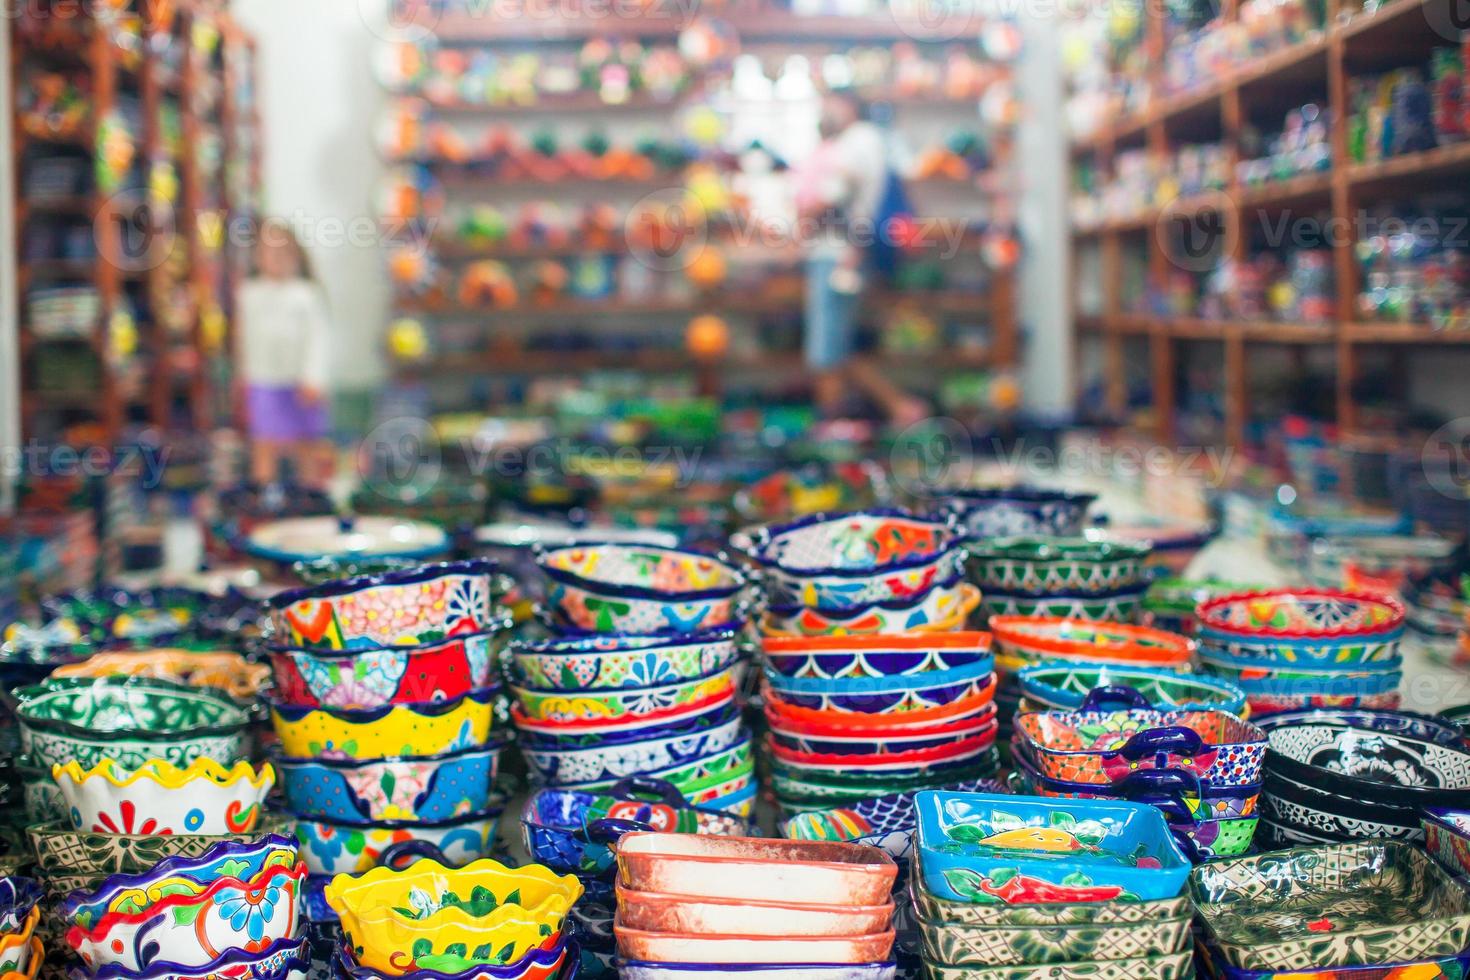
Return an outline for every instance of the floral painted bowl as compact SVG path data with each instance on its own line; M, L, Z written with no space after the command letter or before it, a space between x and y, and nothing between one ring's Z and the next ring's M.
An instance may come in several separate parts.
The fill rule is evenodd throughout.
M566 748L547 747L545 743L530 744L524 739L520 746L521 752L532 772L542 783L553 786L614 781L648 771L670 768L731 747L744 736L743 722L732 704L720 708L716 724L693 731L673 732L655 728L644 739L616 744L592 745L576 745Z
M237 545L270 582L298 583L293 570L296 563L328 557L343 560L401 559L407 561L429 562L444 557L452 547L449 536L442 528L428 523L367 515L354 518L327 516L296 517L256 524L244 536Z
M859 678L844 682L815 679L780 678L780 687L775 686L778 675L767 673L767 682L781 704L810 710L836 713L889 715L943 707L972 698L992 698L996 684L994 672L978 673L970 666L926 675L922 684L916 684L907 678Z
M1115 622L1090 622L1060 617L1002 616L991 618L990 628L998 654L997 662L1008 669L1058 660L1083 661L1091 665L1100 663L1136 666L1187 668L1194 650L1192 642L1177 634Z
M562 690L532 690L516 686L511 687L523 717L534 722L577 722L625 718L631 720L679 706L724 704L732 701L736 693L733 667L726 667L687 681L651 686L586 691L577 688Z
M914 797L918 820L917 845L923 864L922 887L939 898L951 901L1023 903L1162 899L1177 896L1189 874L1190 864L1170 832L1161 812L1152 806L1117 801L1059 800L925 791Z
M935 584L913 596L839 610L805 605L770 605L762 619L762 631L777 635L818 636L894 633L931 628L967 615L979 604L980 594L977 588L958 576L944 582Z
M490 856L502 810L498 799L487 810L440 823L414 823L384 822L368 826L337 824L325 821L299 818L295 821L295 834L308 869L314 875L360 874L380 866L428 856L447 864L465 864Z
M1146 545L1086 538L1017 537L995 539L971 544L970 571L976 582L984 591L1081 595L1107 594L1136 586L1142 578L1149 549Z
M1466 747L1466 738L1460 728L1452 722L1438 717L1411 712L1354 708L1317 708L1305 710L1275 713L1256 720L1256 724L1268 733L1276 728L1305 724L1325 724L1402 735L1413 739L1461 748Z
M269 701L272 723L284 754L295 759L316 756L364 760L421 755L436 755L485 746L490 736L499 689L491 686L445 701L389 705L373 709L348 709L300 706Z
M457 698L498 681L495 666L499 635L511 625L507 617L485 630L432 640L412 646L361 648L331 652L276 646L269 648L275 679L275 696L286 704L364 709Z
M1073 536L1081 533L1088 508L1097 497L1091 494L1019 485L1018 486L952 490L942 492L942 502L945 510L956 515L969 541L1024 535Z
M1397 691L1402 677L1402 659L1370 663L1349 664L1339 668L1316 669L1292 664L1264 666L1216 653L1207 646L1201 646L1197 662L1202 673L1231 680L1245 692L1253 714L1267 713L1258 700L1264 697L1321 696L1339 699L1327 703L1348 706L1355 705L1360 698Z
M518 960L559 935L568 911L584 891L576 877L558 875L535 864L512 870L488 858L454 870L427 858L402 871L381 867L355 878L339 874L327 885L324 897L339 917L356 962L371 969L397 974L415 970L421 957L456 953L475 963L505 963Z
M258 770L245 760L228 768L203 757L182 768L156 759L134 769L124 768L110 758L85 771L76 761L52 767L52 774L66 800L73 829L105 833L122 833L126 826L136 826L142 833L211 835L248 833L258 824L265 798L275 783L275 770L267 763Z
M1313 646L1334 646L1376 636L1401 634L1406 610L1397 599L1382 594L1349 592L1331 589L1275 589L1215 597L1204 602L1198 608L1199 627L1202 634L1220 639L1274 640Z
M268 834L290 833L290 829L278 814L267 814L253 831L239 834L210 835L142 833L136 819L129 832L117 834L75 830L66 822L32 825L25 830L41 872L47 875L62 873L78 873L102 877L115 874L138 874L150 871L161 862L172 857L196 858L221 842L248 843Z
M292 811L304 817L349 825L368 825L384 821L439 823L484 810L490 805L503 742L434 756L388 758L369 760L273 757L280 772L286 801Z
M996 727L996 710L993 702L980 714L924 728L877 735L871 731L856 729L838 734L808 734L785 728L778 718L768 719L771 747L792 751L832 755L863 755L878 752L892 753L939 747L989 732Z
M33 765L48 766L75 760L88 769L109 757L124 766L136 767L156 758L183 766L200 757L229 761L245 756L248 711L223 693L153 680L130 678L72 678L19 689L12 693L19 703L15 711L21 730L21 749Z
M273 625L284 646L323 650L416 646L463 633L477 633L499 625L503 618L494 601L496 564L480 559L460 562L447 562L338 580L311 587L287 590L267 600Z
M153 961L146 970L136 971L114 964L98 968L94 973L75 967L69 974L70 980L207 980L211 978L238 977L253 980L307 980L312 970L311 952L304 938L278 940L258 950L236 948L228 950L210 963L196 966L183 963L159 960Z
M567 938L569 930L563 930L554 943L544 944L517 960L506 964L475 964L456 954L429 954L418 959L419 967L410 975L417 980L574 980L578 972L576 965L581 954L578 943ZM340 980L390 980L400 974L380 972L353 962L350 950L342 949L333 957L334 977Z
M743 572L720 557L679 549L617 544L589 544L555 549L539 554L537 565L550 582L546 601L560 619L579 629L602 633L691 633L742 619L744 603L740 596L747 584Z
M1023 698L1023 710L1093 710L1113 703L1132 708L1147 707L1162 710L1220 710L1240 717L1247 711L1245 693L1236 685L1222 679L1191 675L1181 675L1169 670L1104 664L1100 665L1058 663L1026 667L1019 672L1019 682Z
M792 733L823 735L846 735L866 731L878 738L885 734L914 732L945 723L971 719L989 711L995 694L993 689L937 707L917 709L900 715L854 712L839 712L805 708L789 702L768 687L764 694L767 719Z
M990 635L976 630L942 634L923 633L868 636L836 636L789 638L768 637L762 641L765 663L776 673L790 677L827 678L913 676L965 666L990 656Z
M531 745L590 743L597 744L600 736L617 734L618 744L643 740L660 731L680 731L696 729L727 712L733 701L733 688L714 697L657 708L631 717L622 716L586 717L571 720L530 718L516 703L511 706L511 717L519 735L526 737Z
M672 767L644 771L638 774L669 781L689 798L699 791L716 787L752 771L754 766L753 743L747 735L742 734L741 738L728 748L688 760ZM592 791L609 789L617 780L599 780L579 783L562 783L562 787Z
M1011 592L995 589L985 592L980 604L981 614L991 620L998 617L1056 618L1096 622L1129 623L1136 618L1146 586L1141 584L1109 592L1082 594Z
M255 698L270 679L270 670L266 665L250 663L237 653L226 651L199 651L169 648L130 651L112 651L95 654L83 661L58 667L49 676L59 678L139 677L166 681L189 686L219 688L237 699L248 700Z
M1242 785L1260 783L1268 736L1259 727L1220 711L1156 711L1148 708L1119 711L1047 712L1020 714L1014 720L1014 737L1045 777L1073 782L1107 784L1137 770L1175 768L1190 772L1213 785Z
M736 629L723 629L688 635L590 635L511 641L509 654L515 677L525 687L533 690L638 688L690 680L731 666L740 656Z
M744 521L754 523L783 519L792 515L803 516L810 514L875 506L891 497L891 487L882 467L871 461L829 463L814 462L773 472L738 490L733 497L735 509Z

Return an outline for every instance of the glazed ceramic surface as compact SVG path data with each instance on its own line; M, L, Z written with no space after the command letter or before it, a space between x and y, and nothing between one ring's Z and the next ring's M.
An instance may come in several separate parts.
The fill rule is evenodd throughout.
M1426 849L1450 874L1456 877L1470 875L1470 811L1441 808L1427 808L1421 817Z
M578 629L601 633L692 633L742 619L743 604L740 595L746 584L743 574L734 566L714 556L683 550L619 544L590 544L551 550L537 557L537 564L550 581L546 600L560 618Z
M917 818L913 808L913 791L873 797L857 801L847 806L806 812L794 815L780 824L781 834L790 839L844 841L889 833L915 830ZM966 780L945 788L955 792L1004 793L999 784L989 780Z
M1267 733L1277 728L1306 724L1324 724L1401 735L1414 739L1455 747L1465 747L1465 737L1461 729L1453 723L1436 717L1411 712L1354 708L1317 708L1275 713L1264 716L1255 722Z
M42 871L48 874L71 872L102 876L120 873L133 874L147 872L164 860L173 857L198 857L217 844L226 841L243 843L255 840L268 833L290 833L279 816L266 815L252 832L209 836L180 833L165 836L154 833L101 833L71 829L70 822L33 825L27 828L27 836Z
M1145 587L1141 584L1108 593L1086 594L1030 594L993 589L985 592L980 604L982 614L991 619L998 617L1028 617L1057 618L1095 622L1128 623L1134 619L1140 606Z
M1152 581L1145 595L1141 621L1147 626L1193 636L1197 628L1196 609L1204 601L1222 595L1262 590L1262 586L1214 579L1192 579L1172 578Z
M967 926L950 923L921 922L920 932L925 959L936 964L951 966L1031 965L1105 959L1142 959L1179 953L1189 949L1191 922L1189 918L1155 923L1051 926Z
M839 609L798 603L771 603L762 621L766 630L778 634L794 634L800 636L856 635L903 632L946 622L972 609L979 599L979 591L958 575L937 582L909 596Z
M249 978L253 980L307 980L311 970L311 955L304 938L274 942L257 951L239 948L229 950L207 964L194 966L173 961L155 960L147 970L130 970L116 964L100 967L93 973L75 969L68 975L74 980L85 978L92 980L222 980L226 978Z
M286 704L366 709L456 698L499 681L494 668L500 633L509 623L508 619L487 630L428 641L414 646L365 648L332 652L319 652L298 648L272 647L270 653L275 679L275 696Z
M632 929L619 924L616 928L618 951L623 957L668 962L725 964L772 963L785 964L801 962L826 963L867 963L886 959L892 949L895 935L892 930L867 936L833 937L788 936L782 937L763 937L756 943L747 935L709 935L650 932Z
M433 756L388 758L376 760L275 758L288 806L301 816L344 824L369 824L384 821L441 822L484 810L489 807L502 744Z
M1190 893L1215 945L1237 967L1262 970L1394 962L1460 953L1470 942L1470 895L1421 850L1401 843L1372 841L1319 847L1297 848L1202 865L1190 877Z
M1340 841L1374 838L1405 840L1416 844L1423 840L1422 828L1416 823L1394 824L1377 821L1358 815L1348 816L1332 814L1282 796L1266 795L1261 803L1260 815L1281 828L1297 831L1317 839Z
M942 899L986 903L1032 903L1042 901L1097 901L1127 897L1148 900L1175 896L1189 873L1189 863L1170 834L1162 814L1152 806L1112 801L1059 800L929 791L917 794L918 843L924 866L923 887Z
M569 747L560 748L548 739L531 743L523 740L520 749L529 766L542 782L552 785L598 782L619 779L646 771L671 768L730 748L745 737L743 723L733 706L725 705L709 716L712 724L685 731L652 728L646 730L655 733L643 739L604 745L583 744L587 739L570 738Z
M16 711L21 731L21 747L32 763L43 767L75 760L88 769L109 757L127 767L137 767L155 758L182 766L200 757L230 762L244 756L247 711L223 694L161 681L129 678L73 678L19 689L13 693L20 703Z
M990 656L990 636L984 632L963 631L949 634L890 634L878 636L840 636L801 638L765 638L762 643L766 663L775 673L798 678L827 678L912 676L967 666Z
M1088 594L1108 593L1133 586L1139 582L1149 550L1148 546L1116 541L1079 538L1021 537L996 539L971 544L971 569L977 583L985 591L997 590L1005 592Z
M208 759L198 759L183 769L158 760L133 769L124 768L109 758L86 771L75 761L53 767L53 776L66 800L73 829L103 833L122 834L125 828L160 835L184 834L211 835L246 833L258 824L266 796L275 784L275 772L268 763L258 771L244 760L228 768Z
M256 525L243 540L242 548L250 557L268 565L278 578L295 562L327 556L346 559L387 558L430 560L446 553L450 545L447 534L440 528L431 524L381 517L366 516L348 520L329 516L314 516L272 521Z
M898 869L890 856L874 847L842 843L718 837L654 833L630 833L619 840L616 851L621 884L636 891L698 895L706 898L760 901L779 894L783 901L822 905L878 905L886 902Z
M151 588L134 591L114 588L96 592L71 592L48 597L42 601L42 612L47 621L73 621L99 643L129 643L162 642L180 635L192 626L205 597L191 590L175 588Z
M1164 811L1172 828L1204 820L1248 816L1254 812L1263 787L1261 782L1239 785L1213 784L1182 768L1139 769L1130 771L1109 783L1074 782L1050 778L1039 771L1029 753L1022 747L1013 745L1012 758L1013 778L1019 780L1027 794L1073 798L1110 798L1150 804Z
M565 972L564 965L577 963L579 946L562 935L555 943L534 950L518 960L502 965L469 965L462 956L427 954L418 962L435 965L414 971L415 980L574 980L576 971ZM334 956L335 977L345 980L383 980L396 974L383 973L355 963L344 949Z
M565 689L593 690L648 687L690 680L728 668L740 657L735 630L718 630L689 636L630 635L594 635L511 642L509 651L516 677L522 685L532 690Z
M406 756L436 755L484 746L488 740L494 718L495 688L477 690L457 699L428 703L390 705L373 709L314 708L270 702L271 720L285 755L297 758L317 756L364 760Z
M475 963L510 963L526 955L560 932L567 912L584 891L575 877L558 875L534 865L512 870L490 859L452 870L432 860L423 860L404 872L381 867L357 878L338 876L325 888L326 900L341 918L343 929L357 962L372 969L396 973L412 971L425 956L459 955Z
M1392 801L1402 805L1455 805L1461 801L1470 802L1470 751L1390 734L1323 724L1301 724L1276 728L1269 733L1271 751L1268 765L1294 781L1359 799Z
M804 573L895 573L924 566L929 560L948 551L954 539L952 524L943 520L929 520L898 509L879 509L832 515L815 514L784 525L760 529L754 544L754 557L769 569L799 576Z
M511 687L522 715L532 722L579 722L636 718L690 705L716 705L730 703L736 693L733 667L725 667L689 680L643 687L590 690L575 689L555 690L534 690L516 686Z
M405 858L418 857L425 853L452 864L466 864L490 855L501 810L494 803L487 811L441 823L398 823L363 826L336 824L318 820L298 819L294 825L303 858L312 875L359 874L373 869L401 852Z
M239 654L226 651L197 651L169 648L157 648L148 650L97 653L81 662L59 666L50 675L55 678L137 677L168 681L191 686L219 688L239 699L253 699L269 679L270 671L266 665L249 663Z
M43 895L41 888L34 880L11 875L0 877L0 935L12 935L21 931L30 917L33 909L41 902Z
M908 730L875 737L873 732L857 729L838 735L813 735L785 729L779 718L769 718L771 747L788 751L824 755L866 755L884 753L888 754L939 748L993 732L998 727L993 703L987 710L973 717L922 729Z
M1470 974L1470 955L1452 956L1412 962L1355 967L1335 967L1318 970L1264 971L1239 969L1223 961L1221 954L1207 943L1201 943L1201 965L1204 975L1222 980L1393 980L1405 977L1422 977L1426 980L1460 980Z
M803 936L808 937L847 937L871 935L886 932L892 920L894 905L892 900L877 906L840 905L808 905L781 901L778 896L767 901L710 899L701 897L634 891L620 887L617 891L618 921L627 928L649 932L761 937Z
M1186 951L1162 956L1049 964L1034 966L961 967L926 964L929 976L934 980L1136 980L1146 977L1150 980L1187 980L1192 977L1193 952Z
M493 562L475 560L428 565L332 581L320 585L278 593L268 601L272 621L285 646L322 650L414 646L462 633L477 633L496 625L501 618L494 607L492 583L496 568Z
M619 965L620 980L713 980L718 977L722 980L845 980L896 980L897 966L893 963L798 965L776 964L738 964L664 963L622 959Z
M1091 667L1101 663L1126 665L1130 667L1183 667L1189 664L1193 648L1189 640L1177 634L1115 622L1081 622L1063 617L991 617L990 628L999 654L1014 658L1020 666L1055 660L1084 660Z
M970 540L1023 535L1072 536L1081 532L1088 508L1095 499L1095 495L1024 486L949 491L943 497L945 507L957 515Z
M1120 711L1043 712L1018 715L1013 721L1016 737L1025 741L1028 753L1043 775L1072 782L1109 783L1139 769L1179 768L1193 773L1215 785L1259 784L1267 742L1266 733L1256 726L1220 711L1156 711L1149 708Z
M1216 597L1203 602L1198 609L1201 631L1223 636L1256 637L1324 643L1400 631L1404 620L1404 608L1398 600L1380 594L1348 592L1330 589L1278 589Z
M1110 703L1127 702L1125 707L1149 707L1161 710L1181 709L1186 710L1216 709L1241 717L1246 708L1246 694L1236 685L1222 679L1182 675L1169 670L1112 665L1053 664L1027 667L1018 674L1022 693L1034 710L1082 710L1090 695L1097 691L1091 706L1105 707ZM1124 688L1138 694L1138 701L1134 701Z

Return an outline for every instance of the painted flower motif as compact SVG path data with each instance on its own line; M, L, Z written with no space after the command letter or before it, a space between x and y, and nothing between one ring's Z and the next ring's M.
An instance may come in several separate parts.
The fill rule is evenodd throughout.
M173 835L172 828L161 827L155 819L151 818L139 822L135 804L129 800L123 800L119 807L119 817L115 819L105 812L99 813L98 820L91 828L94 832L133 835Z
M235 931L245 933L252 945L259 944L264 937L266 924L273 920L277 907L283 897L283 891L276 878L269 883L256 887L248 887L237 892L233 891L218 902L219 913Z
M666 659L655 653L644 653L641 658L634 661L629 665L628 676L634 682L634 686L649 686L676 682L679 678Z

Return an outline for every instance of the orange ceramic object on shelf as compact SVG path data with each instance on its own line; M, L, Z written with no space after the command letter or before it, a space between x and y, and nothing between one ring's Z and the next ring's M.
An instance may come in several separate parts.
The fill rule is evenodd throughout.
M997 666L1009 670L1057 659L1139 666L1170 667L1189 670L1195 647L1193 642L1181 635L1157 629L1110 622L1087 622L1054 617L993 616L988 623L997 648Z

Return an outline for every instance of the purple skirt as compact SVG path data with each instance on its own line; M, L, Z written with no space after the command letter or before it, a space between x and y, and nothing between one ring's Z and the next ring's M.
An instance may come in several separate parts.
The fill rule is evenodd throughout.
M302 400L295 386L283 386L248 385L246 389L246 403L250 434L256 438L275 441L304 441L324 438L327 432L327 418L325 398L311 405Z

